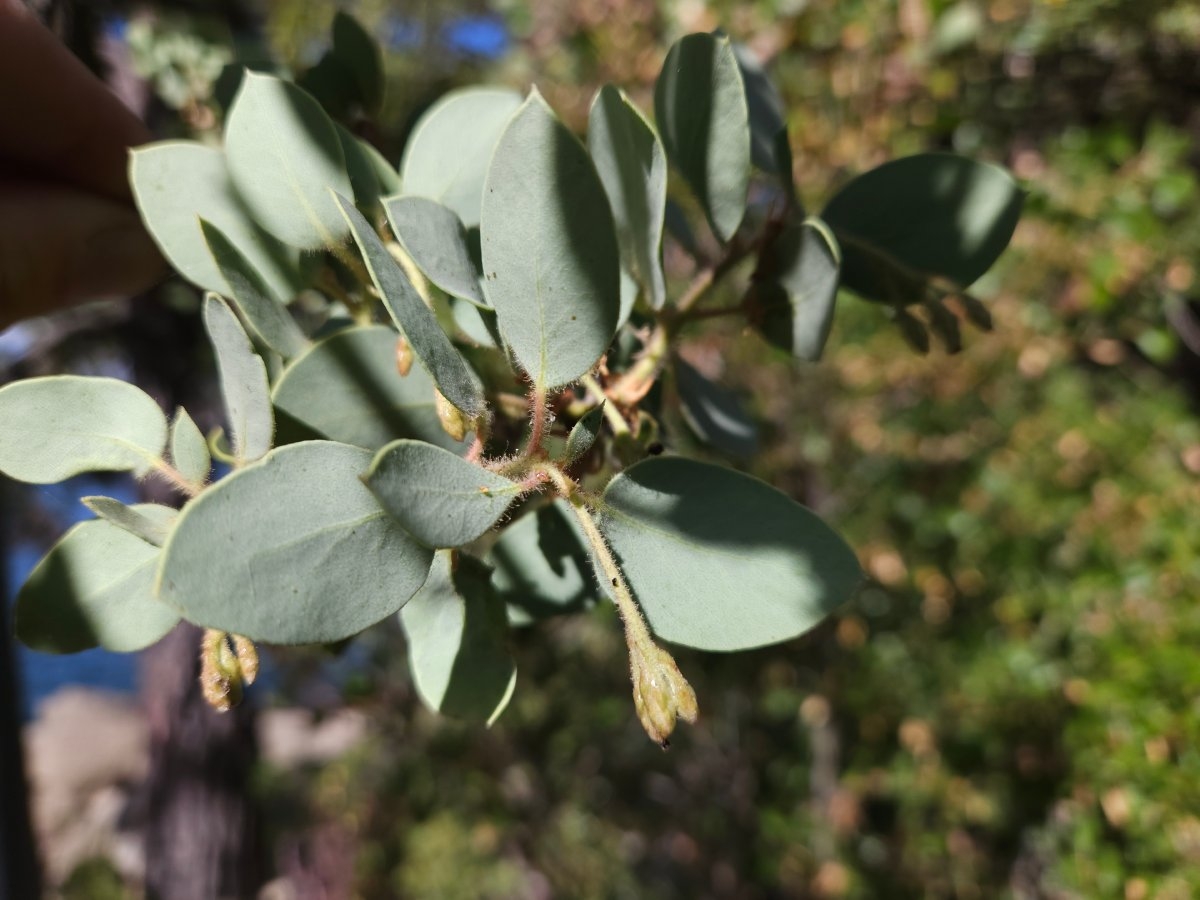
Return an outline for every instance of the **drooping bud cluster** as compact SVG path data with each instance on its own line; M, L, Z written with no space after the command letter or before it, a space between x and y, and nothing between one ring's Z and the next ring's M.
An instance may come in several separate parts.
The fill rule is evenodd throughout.
M219 712L227 712L241 701L244 687L252 684L258 675L259 661L255 647L248 638L210 629L205 632L201 642L201 667L200 682L204 699Z
M665 749L669 746L669 736L674 730L677 718L693 724L696 720L698 709L695 693L670 654L655 644L647 642L644 646L630 645L631 673L635 706L639 719L650 738Z

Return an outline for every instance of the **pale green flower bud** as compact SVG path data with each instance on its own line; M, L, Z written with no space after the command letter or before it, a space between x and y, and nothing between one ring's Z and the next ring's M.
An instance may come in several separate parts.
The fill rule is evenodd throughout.
M693 724L699 711L695 694L670 653L651 643L648 648L631 647L631 671L635 707L640 721L650 738L665 749L669 744L669 736L673 732L677 718Z

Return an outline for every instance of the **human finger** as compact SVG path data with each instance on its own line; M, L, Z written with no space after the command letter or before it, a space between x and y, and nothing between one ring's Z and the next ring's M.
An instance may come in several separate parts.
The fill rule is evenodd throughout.
M90 300L123 297L144 291L166 275L164 260L143 227L136 212L124 203L58 184L0 181L0 329L28 316L44 314L60 307Z
M142 122L17 0L0 0L0 174L31 173L48 180L58 180L120 200L130 198L126 174L127 149L151 139Z

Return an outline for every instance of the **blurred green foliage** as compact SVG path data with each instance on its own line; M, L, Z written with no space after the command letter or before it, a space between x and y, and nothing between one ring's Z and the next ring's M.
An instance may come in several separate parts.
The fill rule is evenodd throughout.
M766 439L753 470L832 518L859 552L875 583L831 622L794 643L734 657L681 652L679 663L699 694L702 718L664 754L647 744L631 714L620 630L610 609L543 625L551 640L516 634L520 687L510 711L488 732L429 717L414 699L395 629L364 638L372 660L346 694L373 717L374 737L350 757L320 770L265 774L261 791L279 833L302 842L331 825L348 837L360 896L1100 898L1183 900L1200 884L1200 423L1194 296L1200 233L1194 89L1200 85L1200 12L1183 0L771 0L751 4L594 0L570 4L497 2L513 29L517 52L493 65L452 66L417 49L388 57L389 98L379 136L394 161L413 115L451 84L483 78L522 86L534 79L569 122L581 127L596 87L612 79L648 108L649 89L671 38L720 25L767 59L788 101L797 180L806 201L815 207L852 174L898 154L943 147L1008 164L1032 194L1012 249L977 291L993 312L995 332L971 337L962 355L915 357L876 307L843 296L824 362L799 368L755 337L717 324L696 331L688 356L750 395ZM294 65L315 61L332 4L276 0L267 29L276 51ZM388 4L362 3L363 20L380 25Z

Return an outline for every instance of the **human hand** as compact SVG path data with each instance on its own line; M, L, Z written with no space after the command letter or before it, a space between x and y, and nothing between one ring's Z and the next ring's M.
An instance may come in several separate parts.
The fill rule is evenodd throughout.
M0 0L0 330L23 317L43 314L66 305L100 298L125 296L146 289L166 273L164 263L133 207L126 177L127 149L150 139L142 123L17 0Z

